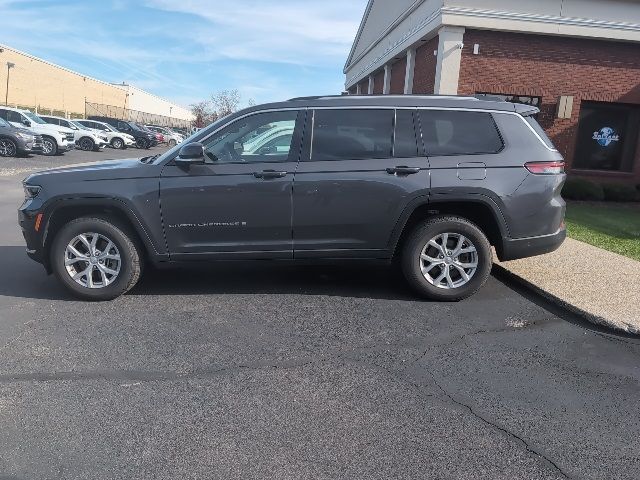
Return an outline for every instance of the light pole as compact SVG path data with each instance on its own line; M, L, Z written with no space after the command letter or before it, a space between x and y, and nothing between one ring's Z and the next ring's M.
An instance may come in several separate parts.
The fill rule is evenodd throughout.
M15 67L15 64L11 62L6 62L7 68L7 78L6 85L5 102L5 106L8 106L8 95L9 83L10 69Z

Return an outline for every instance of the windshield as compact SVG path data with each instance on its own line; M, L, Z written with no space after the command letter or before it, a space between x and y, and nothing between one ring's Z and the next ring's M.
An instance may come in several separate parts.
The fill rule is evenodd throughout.
M0 119L0 127L10 127L11 125L5 120L1 118Z
M40 124L47 124L47 122L46 122L32 112L21 112L27 117L34 122Z
M106 124L100 123L99 125L106 127L105 129L112 132L118 132L115 128L108 124Z
M89 130L89 128L82 124L78 122L74 121L69 121L70 124L76 127L77 127L82 130Z

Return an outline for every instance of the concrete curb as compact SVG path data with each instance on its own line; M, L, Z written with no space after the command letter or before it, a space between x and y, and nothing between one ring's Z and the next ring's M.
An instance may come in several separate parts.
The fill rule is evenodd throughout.
M500 274L550 301L559 307L579 316L584 319L592 323L606 327L617 331L621 331L632 334L640 335L640 328L630 324L626 323L624 328L617 324L609 321L605 318L594 314L569 303L555 295L534 284L525 278L511 271L500 264L494 263L493 266Z

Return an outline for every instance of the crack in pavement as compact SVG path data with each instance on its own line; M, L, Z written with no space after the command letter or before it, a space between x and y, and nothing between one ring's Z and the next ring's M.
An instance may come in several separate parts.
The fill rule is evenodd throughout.
M502 432L508 436L514 439L524 447L529 452L540 458L546 464L563 476L564 478L571 479L571 477L560 468L558 464L553 461L549 457L535 449L525 440L521 437L509 430L486 418L474 410L470 405L458 400L451 394L444 389L436 379L434 373L427 371L434 383L443 394L453 403L470 412L475 417L482 421L484 423Z
M516 434L485 417L477 412L469 405L457 399L443 387L438 381L432 371L425 368L424 370L430 377L435 385L450 402L467 411L473 416L489 426L502 432L509 437L514 439L525 448L525 450L542 459L543 463L559 473L563 478L570 479L572 478L565 472L552 460L547 456L534 448L524 439ZM487 330L485 329L467 333L457 337L450 342L436 345L431 345L417 358L401 371L404 373L408 368L412 368L425 357L430 350L436 347L448 347L469 337L485 333L500 333L511 329L509 328L500 328L502 329ZM411 382L410 382L421 390L426 386Z

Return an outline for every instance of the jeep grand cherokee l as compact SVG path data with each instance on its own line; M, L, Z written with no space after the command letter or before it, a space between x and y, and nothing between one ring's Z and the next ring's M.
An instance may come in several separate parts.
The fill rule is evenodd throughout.
M300 261L366 259L389 261L397 258L410 285L421 295L440 300L459 300L476 292L488 278L492 262L492 244L503 261L554 251L565 238L564 216L565 205L559 193L565 180L563 159L532 116L539 111L534 107L470 97L405 96L310 97L248 108L225 118L194 134L186 143L157 156L54 169L29 176L24 182L26 198L18 213L29 256L41 263L78 297L94 300L112 299L131 289L138 281L145 261L156 265L236 259L251 260L263 259ZM269 130L290 132L273 148L248 148Z

